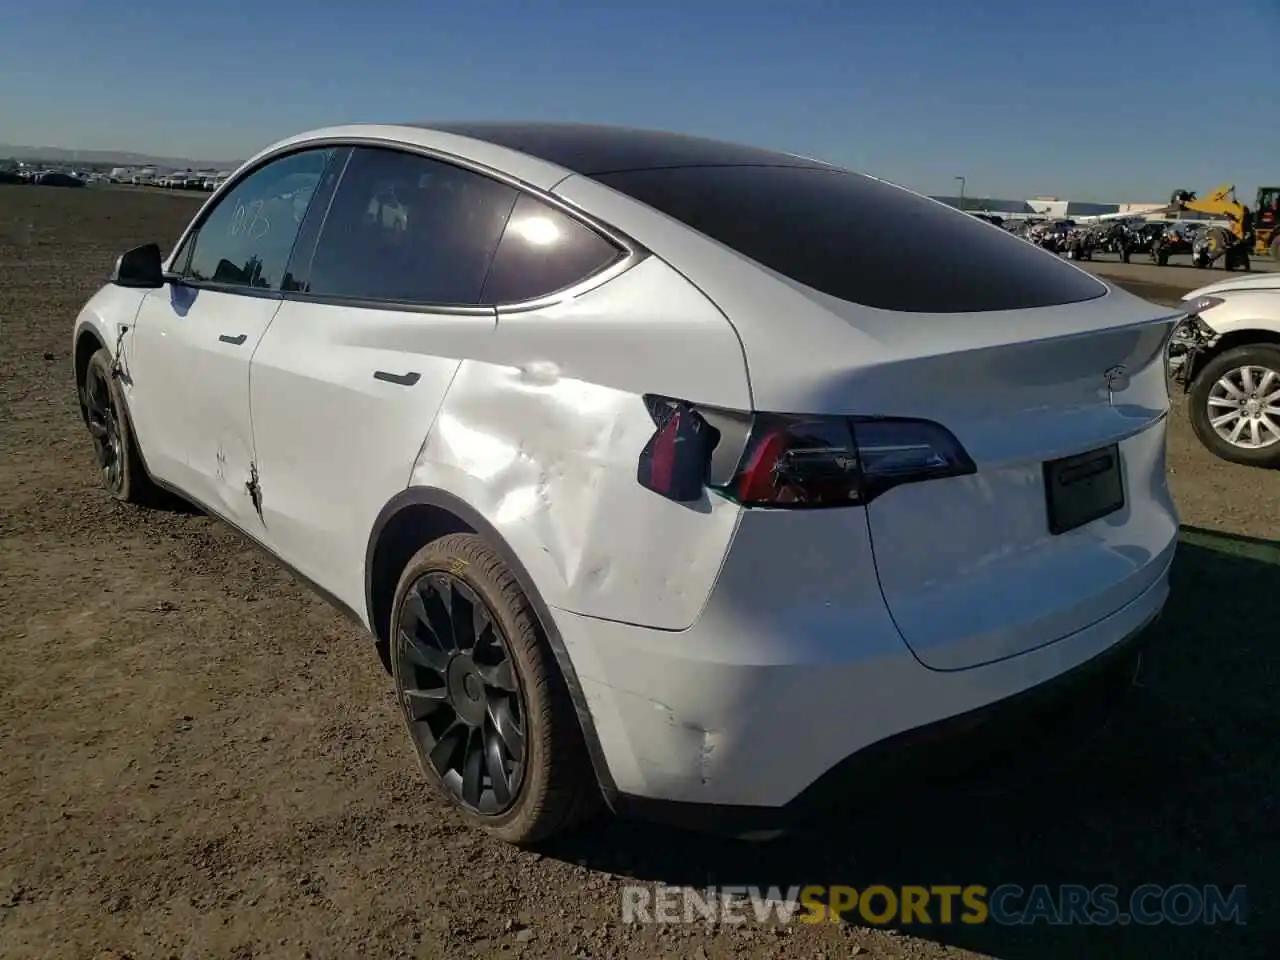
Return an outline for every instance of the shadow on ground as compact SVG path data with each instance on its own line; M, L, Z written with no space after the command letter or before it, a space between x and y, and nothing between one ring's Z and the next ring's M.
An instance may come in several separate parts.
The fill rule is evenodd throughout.
M899 930L942 943L1009 958L1268 956L1280 937L1280 918L1268 904L1280 891L1275 865L1280 862L1280 711L1275 704L1280 670L1280 544L1186 527L1175 565L1172 596L1146 655L1139 684L1104 731L1074 757L996 794L964 787L939 790L922 785L884 797L879 812L814 824L801 833L762 846L737 843L632 822L609 822L555 845L547 854L641 880L702 887L708 884L792 887L811 884L962 885L1115 885L1123 911L1132 892L1143 884L1247 887L1249 913L1245 925L1070 926L912 925Z

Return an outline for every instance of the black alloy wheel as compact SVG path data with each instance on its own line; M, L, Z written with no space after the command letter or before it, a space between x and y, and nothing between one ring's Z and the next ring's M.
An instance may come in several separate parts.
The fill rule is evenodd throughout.
M133 434L124 393L115 372L115 360L107 349L101 347L89 359L79 380L77 392L83 418L94 444L95 463L107 491L115 500L133 504L159 506L166 502L149 476Z
M404 713L420 755L442 784L467 811L486 817L498 816L510 809L518 796L526 773L526 709L510 645L493 613L466 581L446 571L431 571L413 580L402 601L392 649Z
M100 364L90 364L86 374L83 390L83 400L87 426L94 444L95 460L101 472L104 484L111 493L119 495L123 489L125 478L125 451L120 422L120 414L116 407L109 380L111 373Z

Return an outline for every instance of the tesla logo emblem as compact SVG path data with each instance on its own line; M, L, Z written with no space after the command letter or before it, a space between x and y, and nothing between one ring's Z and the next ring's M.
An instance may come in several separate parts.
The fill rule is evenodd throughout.
M1122 365L1116 365L1107 369L1103 374L1107 391L1109 405L1114 405L1114 394L1127 388L1129 384L1129 378L1127 368Z

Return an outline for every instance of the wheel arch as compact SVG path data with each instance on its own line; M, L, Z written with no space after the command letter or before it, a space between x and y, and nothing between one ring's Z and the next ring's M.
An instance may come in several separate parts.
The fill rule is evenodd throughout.
M1280 331L1267 329L1260 327L1251 327L1242 329L1236 329L1221 335L1211 348L1202 351L1196 356L1194 369L1190 373L1187 383L1194 383L1206 366L1219 356L1232 349L1257 344L1280 346Z
M365 565L365 600L367 621L376 641L383 645L390 641L389 623L392 599L399 576L412 556L425 545L453 533L478 533L491 540L489 533L476 527L478 515L460 499L441 491L410 487L396 496L379 513L367 546Z
M75 334L73 352L73 367L77 396L77 402L83 420L87 416L81 392L90 359L97 351L107 347L100 334L90 324L82 324Z
M452 533L474 533L484 538L502 558L533 607L571 697L595 776L609 806L613 807L616 790L587 701L564 642L548 607L523 563L502 536L476 509L454 494L436 488L411 487L394 496L379 513L369 537L365 562L365 591L366 619L386 665L388 652L391 605L400 575L411 556L427 544Z

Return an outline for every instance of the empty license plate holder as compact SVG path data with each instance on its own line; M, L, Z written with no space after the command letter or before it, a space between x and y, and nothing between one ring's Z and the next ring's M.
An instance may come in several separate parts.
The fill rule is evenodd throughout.
M1046 462L1043 466L1049 527L1052 534L1057 535L1073 530L1120 510L1125 504L1124 487L1118 444L1113 444L1081 454Z

